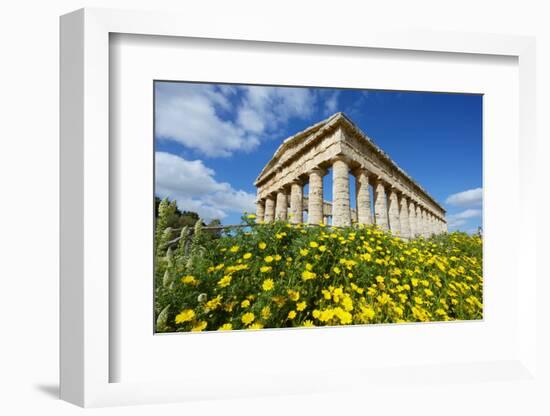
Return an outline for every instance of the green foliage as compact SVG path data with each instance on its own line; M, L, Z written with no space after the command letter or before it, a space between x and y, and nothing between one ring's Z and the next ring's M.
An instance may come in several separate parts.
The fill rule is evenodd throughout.
M372 227L335 228L299 225L295 226L282 222L255 225L252 218L244 217L248 226L215 237L205 230L201 221L181 230L178 241L170 249L158 247L156 261L156 298L157 332L229 329L253 329L263 327L280 327L478 319L482 318L482 245L480 237L457 233L440 235L427 240L422 238L406 242ZM172 231L168 227L156 230L160 243L164 243ZM164 207L159 213L170 213L170 208ZM159 226L168 222L158 221Z

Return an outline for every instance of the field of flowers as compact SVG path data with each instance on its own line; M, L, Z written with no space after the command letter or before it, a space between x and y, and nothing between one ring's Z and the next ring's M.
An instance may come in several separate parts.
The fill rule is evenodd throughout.
M200 221L193 229L172 230L164 225L162 209L157 224L155 294L157 332L248 329L459 320L482 319L482 243L480 237L459 233L451 233L427 239L420 238L407 242L372 227L333 228L320 226L292 225L282 222L244 227L216 237L202 229ZM254 222L254 215L243 218L251 226Z

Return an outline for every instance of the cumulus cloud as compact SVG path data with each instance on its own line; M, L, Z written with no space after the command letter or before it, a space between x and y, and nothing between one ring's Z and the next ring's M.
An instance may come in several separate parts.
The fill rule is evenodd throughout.
M312 115L316 104L316 96L311 90L307 89L284 87L251 86L240 87L243 99L237 109L237 124L246 131L251 131L257 134L273 132L285 124L292 118L299 118L304 119Z
M301 88L258 86L236 86L183 83L157 83L155 92L156 106L156 136L160 139L175 141L206 156L213 157L227 157L238 151L253 151L263 141L279 130L292 118L305 119L311 116L320 104L334 109L338 106L336 93L326 102L313 90Z
M448 197L445 202L450 205L465 208L481 207L482 203L483 193L482 188L476 188L453 194Z
M450 227L457 227L466 224L469 219L481 217L482 213L481 209L466 209L466 210L459 212L455 214L452 214L447 217L448 225Z
M156 194L162 198L167 197L176 201L179 209L197 212L202 218L208 221L215 218L222 219L231 213L254 212L255 195L244 191L234 189L229 183L216 181L214 170L209 168L200 160L189 161L173 154L164 152L155 152L156 164Z
M230 156L234 150L252 150L257 146L258 140L251 131L246 131L228 120L224 120L220 114L231 109L231 104L227 96L232 94L231 90L226 89L222 90L212 85L168 83L159 83L156 87L156 107L155 134L161 139L168 139L178 142L203 154L215 157Z

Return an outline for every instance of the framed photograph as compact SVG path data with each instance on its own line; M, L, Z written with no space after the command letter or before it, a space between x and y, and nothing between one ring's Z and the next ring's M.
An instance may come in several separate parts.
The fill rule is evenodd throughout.
M61 17L61 397L82 407L366 389L374 396L386 394L387 387L406 392L413 383L469 383L498 398L498 383L536 384L536 271L531 260L536 218L532 215L534 154L534 39L521 37L468 34L384 33L373 29L328 36L321 30L304 33L297 28L282 33L275 26L236 35L225 25L207 28L185 15L86 9ZM454 392L441 388L442 403ZM516 217L518 228L503 226Z
M328 326L359 324L422 322L483 319L482 235L482 95L280 86L155 81L155 332L174 332ZM424 187L393 160L401 160L425 178ZM357 126L366 125L380 137L376 143ZM377 143L394 149L388 154ZM454 211L446 215L447 205ZM426 191L431 188L438 198Z

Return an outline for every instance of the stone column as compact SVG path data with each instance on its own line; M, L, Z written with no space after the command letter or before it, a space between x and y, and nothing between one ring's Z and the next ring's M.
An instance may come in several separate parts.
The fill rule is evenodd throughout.
M429 212L425 209L423 210L424 226L424 234L427 239L431 234L429 222Z
M424 228L422 210L421 206L418 203L416 206L416 226L417 224L416 231L416 235L419 236L424 236Z
M430 226L430 213L425 208L424 213L424 233L425 237L429 237L431 233Z
M368 173L365 169L361 169L355 172L356 184L356 202L357 222L360 224L372 224L371 207L369 188L369 182Z
M401 195L399 202L400 203L399 207L401 236L405 238L409 238L411 237L409 216L407 199L405 195Z
M332 204L333 226L350 226L351 224L350 199L349 186L349 166L346 160L341 157L337 157L333 162L333 183Z
M308 224L321 224L323 220L323 181L324 171L317 167L312 170L309 174L309 184L308 207Z
M430 226L428 222L428 210L427 212L426 208L422 208L422 228L424 237L428 238L430 235Z
M414 238L417 234L417 227L416 210L416 206L413 200L411 199L409 203L409 220L410 234L411 238Z
M375 186L374 195L375 203L374 201L375 221L376 225L380 227L383 230L388 230L388 217L385 187L384 183L378 179Z
M295 224L303 222L303 186L301 182L297 181L293 181L291 184L290 207L290 222Z
M265 209L265 201L263 200L258 200L256 203L256 223L261 223L264 221Z
M389 220L389 226L392 234L401 236L399 209L398 197L395 188L391 188L390 191L388 200L389 200L388 212Z
M275 217L278 220L285 221L287 220L288 206L288 199L286 189L282 189L277 192L277 195Z
M275 201L272 195L266 197L265 202L265 209L264 222L268 223L273 222L273 221L275 217Z
M431 236L433 233L433 218L431 212L428 211L427 214L427 226L428 236Z

